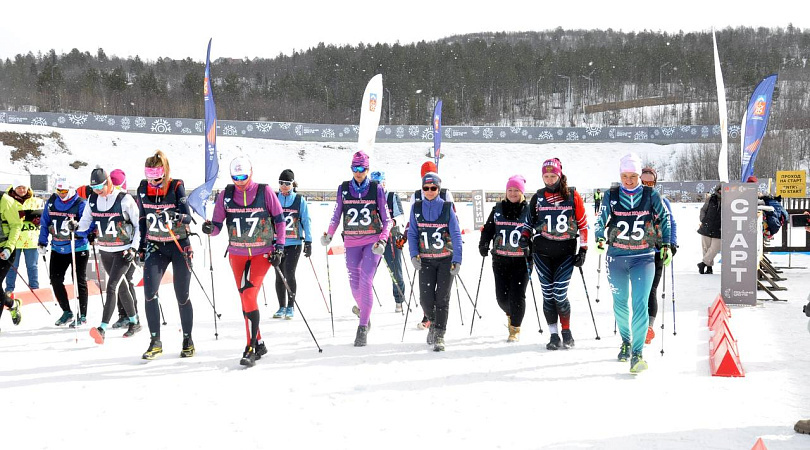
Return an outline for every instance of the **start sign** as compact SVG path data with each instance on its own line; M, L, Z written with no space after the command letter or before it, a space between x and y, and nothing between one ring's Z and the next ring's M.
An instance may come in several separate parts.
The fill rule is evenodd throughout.
M776 195L784 197L801 198L806 197L805 191L806 181L806 173L803 169L799 171L777 171L776 176Z
M726 303L734 304L757 305L757 279L758 251L757 202L757 191L756 186L750 183L725 183L722 188L722 217L721 221L722 241L721 294Z

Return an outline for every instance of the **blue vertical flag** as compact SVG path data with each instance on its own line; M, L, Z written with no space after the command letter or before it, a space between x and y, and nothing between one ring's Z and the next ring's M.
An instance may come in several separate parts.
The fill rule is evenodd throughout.
M438 170L441 153L441 122L442 104L442 100L438 100L434 109L433 118L433 124L434 156L437 169Z
M771 107L774 88L777 80L777 74L772 74L761 81L757 86L749 102L746 112L745 119L743 124L744 132L741 154L741 181L745 182L748 178L754 174L754 168L756 159L766 128Z
M218 175L219 167L216 146L216 141L217 125L215 104L210 81L210 55L211 39L209 41L206 60L203 90L204 96L205 122L205 182L200 186L194 189L188 199L188 203L192 210L205 219L206 217L206 204L211 194L213 187Z

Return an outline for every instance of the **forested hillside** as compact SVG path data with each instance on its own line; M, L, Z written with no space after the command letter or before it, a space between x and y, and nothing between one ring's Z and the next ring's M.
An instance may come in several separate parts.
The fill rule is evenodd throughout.
M444 99L444 124L509 124L571 126L585 122L602 125L665 125L717 123L711 33L620 32L611 30L558 30L526 33L485 33L449 37L440 41L404 45L362 44L341 47L323 45L270 59L218 58L211 64L220 119L355 123L365 82L376 73L383 73L386 91L382 121L394 124L427 123L436 99ZM4 109L37 108L41 111L84 111L109 114L200 118L203 114L201 94L204 46L201 42L200 53L181 60L142 61L138 56L108 56L102 48L92 52L76 49L66 54L25 54L0 61L0 105ZM770 73L779 72L781 90L770 128L810 128L810 108L808 104L810 31L788 26L782 29L725 28L717 34L729 104L730 122L738 121L755 83ZM656 113L626 111L629 106L662 105Z

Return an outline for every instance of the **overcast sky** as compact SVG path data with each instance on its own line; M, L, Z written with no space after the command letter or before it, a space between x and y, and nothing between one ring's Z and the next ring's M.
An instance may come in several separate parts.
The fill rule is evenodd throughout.
M270 57L315 46L320 42L336 45L366 43L407 43L433 40L456 34L486 31L540 31L562 27L566 29L608 29L631 31L650 30L671 32L742 26L785 27L790 23L799 28L810 28L810 16L800 0L770 0L766 2L686 0L659 2L632 0L578 0L488 1L480 8L475 1L439 0L374 1L362 0L309 1L261 0L247 2L238 0L213 2L205 0L195 2L164 0L119 1L9 0L3 2L0 30L0 58L12 58L19 53L55 50L59 55L75 48L95 54L100 46L107 54L123 57L139 55L144 60L154 60L159 57L204 59L208 39L213 38L212 57Z

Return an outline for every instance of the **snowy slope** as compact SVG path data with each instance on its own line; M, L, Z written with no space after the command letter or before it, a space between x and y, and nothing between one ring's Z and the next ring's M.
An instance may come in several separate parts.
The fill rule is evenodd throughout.
M106 344L97 347L87 333L52 327L59 307L49 302L50 316L37 303L23 307L23 324L14 328L6 312L0 322L0 396L8 425L2 441L10 448L77 448L91 446L138 448L494 448L704 449L749 448L762 436L769 449L810 449L810 437L793 433L795 420L810 417L810 394L806 380L810 365L807 320L800 311L810 285L806 269L786 269L786 303L763 302L752 308L734 308L731 322L747 374L745 378L714 378L709 374L706 311L719 290L719 275L698 275L695 265L700 257L697 204L674 204L681 248L674 260L677 337L673 336L672 285L669 270L666 276L666 299L657 323L666 327L644 352L651 369L637 377L628 374L629 364L615 362L620 340L612 331L612 303L604 272L597 278L597 254L590 254L583 270L600 338L595 337L581 276L575 273L570 290L575 350L545 351L549 331L539 334L530 290L520 343L507 345L506 319L495 303L490 261L484 261L478 304L480 312L471 335L472 308L463 288L452 298L445 353L435 354L424 345L425 333L414 329L422 311L414 305L401 343L404 317L394 312L390 281L382 266L374 283L383 307L375 306L368 348L352 347L356 325L343 257L329 256L330 278L323 248L315 244L312 260L301 259L298 268L300 310L292 322L270 318L277 307L272 274L266 280L267 307L261 298L262 330L271 352L248 371L237 364L245 345L244 324L230 269L223 257L224 237L212 238L219 339L214 338L213 311L193 279L196 357L179 359L181 336L173 292L166 284L160 294L168 325L162 331L165 354L151 363L139 359L149 342L146 330L129 340L110 330ZM529 191L539 187L539 164L550 155L560 157L573 185L603 186L618 178L617 159L629 149L665 159L673 149L650 146L573 146L465 145L446 147L441 171L448 188L502 190L508 175L523 171ZM60 130L72 155L56 155L31 165L43 172L65 174L83 183L94 163L139 174L144 160L155 147L167 151L175 174L193 188L203 180L200 138L137 136ZM252 156L257 178L272 182L283 168L291 167L305 188L332 188L346 177L351 148L329 149L322 145L220 138L223 161L242 151ZM414 190L426 145L378 145L374 167L388 172L389 187ZM477 253L478 233L465 234L465 256L461 277L474 298L483 259ZM195 239L197 274L211 295L206 247ZM323 232L334 204L315 202L312 206L314 234ZM327 279L331 280L335 335L312 268L329 300ZM89 324L97 326L102 309L99 297L90 298ZM458 205L463 228L472 228L472 206ZM299 313L303 311L323 352L319 353ZM793 266L810 266L810 256L799 255L790 260ZM65 165L77 159L92 163L78 171ZM787 256L773 256L777 265L788 265ZM32 129L3 125L0 131ZM533 291L541 295L536 277Z
M444 185L456 190L483 189L502 192L509 176L519 172L528 179L527 190L539 188L541 163L552 156L560 158L572 184L585 189L609 186L616 178L617 163L609 167L605 162L616 161L631 148L647 162L656 163L656 167L664 167L673 155L685 151L687 145L625 144L497 144L493 145L448 143L443 146L444 157L439 165ZM44 139L47 159L14 162L0 169L0 173L25 173L61 175L78 184L87 183L92 169L98 164L108 169L121 168L133 179L142 179L144 160L157 149L163 150L169 157L174 176L183 178L188 186L195 187L203 182L202 136L159 136L144 134L102 132L0 124L0 132L7 131L48 134L55 131L61 135L68 151L60 150L52 139ZM357 148L353 144L280 141L219 136L217 141L222 167L226 168L233 157L246 154L253 160L256 179L274 182L285 167L293 170L300 185L306 189L333 189L346 178L351 155ZM419 169L432 143L376 144L371 170L385 170L389 189L406 190L418 187ZM0 160L9 160L10 146L0 146ZM67 166L77 160L88 164L78 169ZM226 172L217 185L222 188L227 182ZM659 177L665 180L666 174L659 169Z

